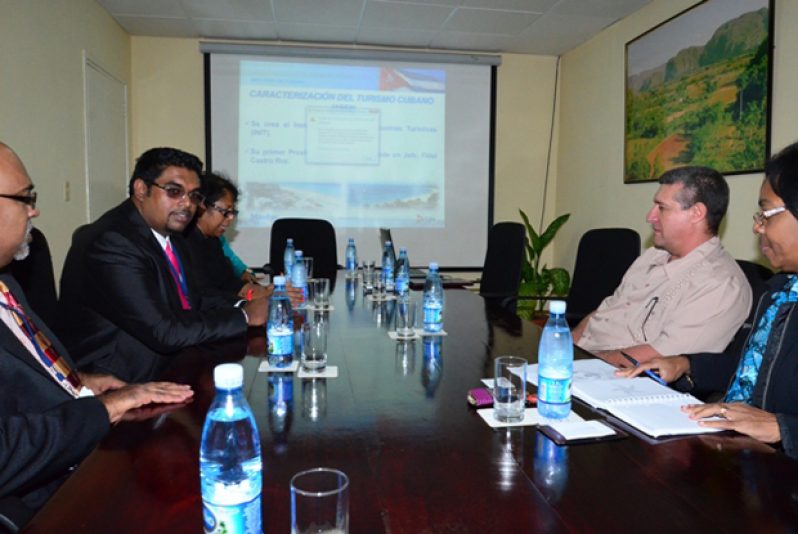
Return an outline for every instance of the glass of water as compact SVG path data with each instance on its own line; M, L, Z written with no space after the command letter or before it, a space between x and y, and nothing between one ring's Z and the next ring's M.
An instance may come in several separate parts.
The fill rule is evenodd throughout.
M346 474L336 469L320 467L298 473L290 480L291 510L291 534L342 533L348 533L349 505L349 480Z
M501 422L519 422L523 420L525 405L527 369L528 363L524 358L513 356L502 356L495 359L494 368L494 417Z

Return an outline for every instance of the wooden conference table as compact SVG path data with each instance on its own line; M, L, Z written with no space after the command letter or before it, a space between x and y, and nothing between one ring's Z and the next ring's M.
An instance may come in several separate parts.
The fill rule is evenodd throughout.
M263 527L265 533L287 533L290 529L289 480L296 472L321 465L341 469L350 477L350 529L351 533L622 532L781 532L798 529L798 463L740 436L695 437L655 443L633 435L621 440L559 448L532 427L491 430L465 401L466 391L492 375L493 357L515 353L535 362L539 328L484 303L481 297L464 290L447 290L445 331L438 348L421 340L400 345L386 335L394 304L375 305L339 276L330 314L329 364L338 366L339 378L310 380L256 372L262 357L243 354L244 347L218 347L179 357L166 376L193 383L196 397L192 404L147 421L119 424L31 522L25 532L194 533L203 531L198 462L199 441L206 410L213 396L212 371L214 364L240 359L245 368L245 389L259 425L264 466ZM249 352L262 351L263 338L256 335L250 340ZM599 416L575 402L575 411L591 419Z

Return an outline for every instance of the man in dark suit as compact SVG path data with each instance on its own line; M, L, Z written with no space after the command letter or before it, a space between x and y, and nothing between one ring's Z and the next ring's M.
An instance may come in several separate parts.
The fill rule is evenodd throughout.
M0 142L0 235L0 499L16 499L17 513L23 516L37 509L63 481L70 469L91 451L114 423L133 410L152 402L165 403L184 402L193 395L189 386L166 383L128 385L111 376L76 373L74 363L64 347L31 309L20 287L7 271L7 266L16 259L21 261L27 255L32 219L38 215L33 185L22 163L10 148Z
M169 361L169 356L188 346L244 335L249 326L260 326L266 323L267 303L265 298L254 299L236 308L236 296L200 286L192 272L184 238L180 235L193 218L201 199L199 174L202 164L196 156L171 148L156 148L147 151L138 159L129 184L129 199L107 212L94 223L76 231L63 269L61 284L59 334L69 350L78 356L81 369L111 373L128 380L138 380L158 375Z

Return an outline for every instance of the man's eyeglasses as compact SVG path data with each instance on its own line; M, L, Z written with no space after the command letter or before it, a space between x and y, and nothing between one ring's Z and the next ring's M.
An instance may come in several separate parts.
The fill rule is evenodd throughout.
M770 218L774 217L774 216L786 211L786 207L782 206L766 210L761 210L754 213L753 218L756 225L761 226L765 226Z
M187 197L193 204L198 205L204 201L205 197L199 190L194 190L187 192L181 185L171 184L162 185L154 182L151 184L163 190L169 198L177 200Z
M229 219L235 218L239 213L238 209L227 209L219 207L215 205L211 205L210 208L216 211L221 214L224 218Z
M32 192L27 195L18 195L0 194L0 197L5 198L11 199L22 203L27 205L34 209L36 208L37 196L37 192Z

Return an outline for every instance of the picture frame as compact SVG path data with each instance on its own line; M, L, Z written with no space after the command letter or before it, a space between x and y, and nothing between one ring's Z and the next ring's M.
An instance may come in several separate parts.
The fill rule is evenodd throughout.
M713 168L726 175L762 172L770 150L770 106L772 90L772 64L774 0L704 0L625 44L624 184L655 181L666 170L687 165L699 165Z

